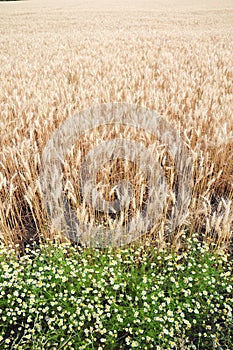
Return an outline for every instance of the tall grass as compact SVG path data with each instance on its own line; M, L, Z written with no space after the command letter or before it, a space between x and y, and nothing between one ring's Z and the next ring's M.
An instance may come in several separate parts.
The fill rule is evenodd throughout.
M69 117L85 108L112 101L133 103L155 110L168 120L179 133L192 155L195 185L188 215L184 223L173 234L168 235L165 228L171 197L158 224L150 234L151 240L158 245L173 244L179 248L179 238L183 231L197 232L206 242L213 241L219 246L229 247L232 239L233 208L232 204L233 186L233 117L232 113L233 97L233 42L232 20L233 10L230 6L225 10L223 1L222 8L207 11L176 10L160 11L155 2L150 11L128 9L122 12L123 4L113 11L92 9L87 12L85 8L64 6L63 11L51 6L44 10L25 3L20 8L15 5L2 7L0 33L0 82L0 238L3 243L25 245L30 239L37 240L51 238L57 233L52 231L42 198L39 179L42 152L53 131ZM88 220L100 226L114 227L114 218L100 214L96 215L91 208L83 206L78 184L80 161L95 144L119 135L141 141L147 146L156 142L146 134L133 129L115 129L110 126L105 130L97 129L79 139L67 156L64 168L63 187L69 201L80 220ZM106 199L113 199L116 194L114 187L120 179L129 179L135 189L135 197L118 223L123 229L126 220L140 209L145 198L145 179L135 165L118 160L108 164L98 173L97 180L103 185L100 189ZM176 188L176 175L172 158L166 148L156 143L156 151L170 188Z

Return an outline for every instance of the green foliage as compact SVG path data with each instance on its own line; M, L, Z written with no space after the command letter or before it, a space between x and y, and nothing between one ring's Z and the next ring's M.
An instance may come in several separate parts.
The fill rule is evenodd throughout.
M233 266L229 256L224 253L211 251L207 245L199 243L195 236L187 242L189 248L178 253L167 251L158 252L151 247L130 247L119 249L93 250L83 250L67 244L57 245L47 244L33 249L27 248L24 256L18 259L14 251L2 247L0 255L0 349L108 349L212 349L233 349L233 336L232 317L233 301L232 276Z

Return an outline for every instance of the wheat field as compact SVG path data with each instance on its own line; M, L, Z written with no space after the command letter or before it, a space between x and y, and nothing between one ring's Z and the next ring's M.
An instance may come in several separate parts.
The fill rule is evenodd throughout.
M215 242L218 246L230 247L232 243L233 225L233 75L233 4L231 0L186 1L150 0L90 1L60 0L38 1L0 2L0 210L0 240L6 244L22 246L31 239L38 240L57 237L58 233L52 229L42 198L40 184L38 179L42 165L42 153L53 132L71 116L88 108L109 102L127 103L145 107L158 113L166 119L179 134L193 158L192 168L194 175L194 184L190 206L184 222L173 232L168 234L165 228L170 201L153 229L145 235L155 244L172 244L179 248L179 238L182 232L197 232L203 240ZM147 134L131 129L121 128L117 130L111 128L105 131L97 129L79 139L67 157L64 169L63 187L68 199L80 220L94 222L98 226L114 227L114 217L93 213L92 209L82 205L82 200L77 181L80 163L79 155L84 156L93 144L120 135L142 141L147 146L155 142ZM116 223L123 229L125 222L141 208L144 196L145 179L135 165L117 160L98 172L98 181L104 184L101 191L107 200L114 197L114 187L117 181L127 178L135 188L135 199ZM165 148L161 147L158 156L171 189L176 187L176 176L171 157Z

